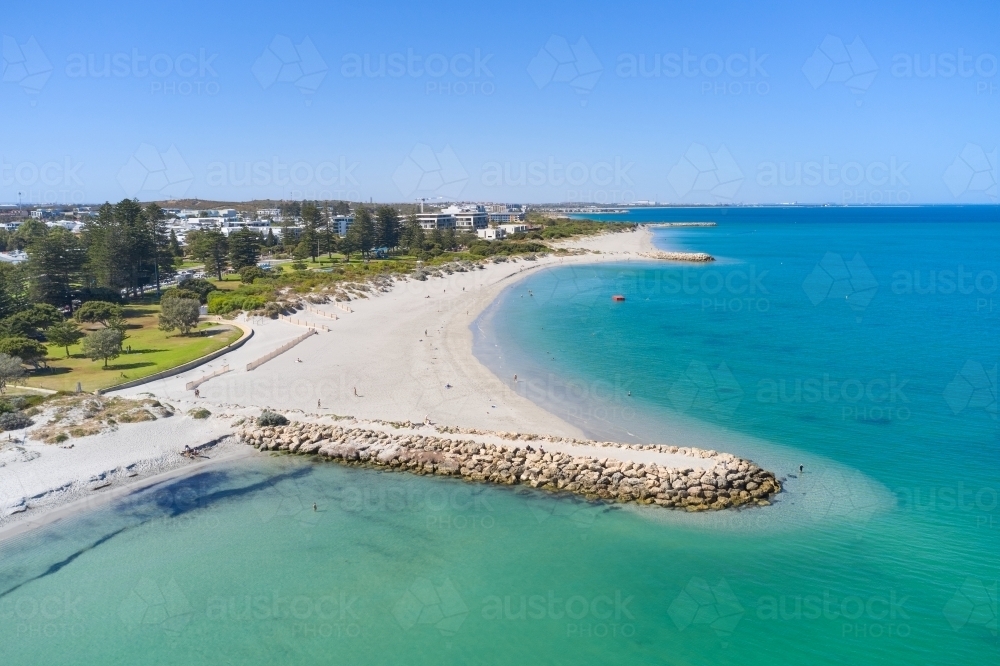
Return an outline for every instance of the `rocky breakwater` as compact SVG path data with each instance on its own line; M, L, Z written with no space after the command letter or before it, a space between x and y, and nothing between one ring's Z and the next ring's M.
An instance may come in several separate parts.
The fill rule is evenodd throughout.
M429 436L412 429L392 431L361 427L344 427L307 423L294 423L278 426L245 425L238 433L242 441L262 451L283 451L303 455L317 455L343 464L368 466L508 485L521 484L546 490L570 492L592 499L655 505L695 511L768 504L771 497L782 489L774 475L749 461L728 454L685 447L628 445L559 439L511 433L489 433L488 438L507 440L496 444L466 435L451 437ZM688 467L666 467L655 463L629 462L618 456L573 455L551 449L553 444L562 447L576 445L669 453L699 459L699 464ZM546 441L552 443L546 452Z
M671 261L677 261L703 263L715 261L714 257L706 253L682 252L667 252L658 251L641 253L638 255L644 257L658 260Z

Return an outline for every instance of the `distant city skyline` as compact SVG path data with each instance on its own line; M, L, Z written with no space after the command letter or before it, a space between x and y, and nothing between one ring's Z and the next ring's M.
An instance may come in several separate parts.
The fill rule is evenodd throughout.
M404 8L384 3L342 7L303 1L233 12L183 0L166 7L129 6L127 12L58 2L9 5L0 10L3 69L0 100L0 202L32 204L91 204L134 197L142 201L188 198L216 201L323 199L384 202L492 201L517 203L680 204L892 204L997 202L1000 135L1000 5L984 1L950 3L946 12L901 3L843 3L823 9L788 2L761 9L719 3L646 5L581 3L568 10L518 3L490 9L453 3Z

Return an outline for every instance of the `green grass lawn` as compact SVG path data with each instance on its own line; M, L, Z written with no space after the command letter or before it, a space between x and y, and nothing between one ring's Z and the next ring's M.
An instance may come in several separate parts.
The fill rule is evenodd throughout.
M235 327L220 328L218 324L203 321L195 332L183 337L177 331L166 333L157 328L159 307L151 305L125 307L125 312L130 325L123 347L132 349L132 353L124 353L116 359L109 360L107 370L103 366L103 361L93 361L83 356L80 344L69 347L70 358L65 358L65 348L49 346L48 369L30 373L25 384L32 387L69 391L75 391L77 382L81 383L84 391L93 391L147 376L182 364L221 348L238 339L243 333ZM99 326L89 327L95 331Z

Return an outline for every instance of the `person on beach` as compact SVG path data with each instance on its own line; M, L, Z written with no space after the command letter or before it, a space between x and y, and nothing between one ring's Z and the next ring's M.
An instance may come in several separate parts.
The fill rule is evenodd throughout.
M358 394L357 391L356 386L353 388L354 394L357 398Z
M318 399L317 402L317 409L321 409L321 399Z
M517 374L514 374L513 379L514 382L517 382Z
M313 503L313 510L314 512L318 511L318 508L316 503Z
M200 397L200 392L198 388L194 389L194 396L197 397L195 398Z
M799 470L800 474L804 471L804 467L803 465L799 465Z

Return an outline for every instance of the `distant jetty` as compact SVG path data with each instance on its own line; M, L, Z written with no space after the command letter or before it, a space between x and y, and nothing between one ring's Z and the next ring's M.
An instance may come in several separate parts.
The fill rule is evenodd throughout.
M654 252L645 252L639 253L639 256L653 259L669 261L704 263L715 261L714 257L706 253L672 252L667 252L658 251Z
M669 222L647 223L644 226L657 227L713 227L717 226L717 223L712 221L700 222L691 221L693 222Z
M293 454L317 456L344 464L461 478L465 480L511 485L519 484L541 489L573 493L591 499L654 505L690 511L719 510L743 506L766 506L781 487L774 474L747 460L729 454L686 447L658 445L633 445L547 437L527 434L441 427L436 431L444 436L432 436L418 430L422 426L410 423L388 424L386 429L335 426L301 422L278 426L245 425L237 434L243 442L263 451L286 451ZM670 460L686 457L700 461L690 467L668 467L653 463L630 462L617 458L565 453L574 446L626 449L672 455Z

